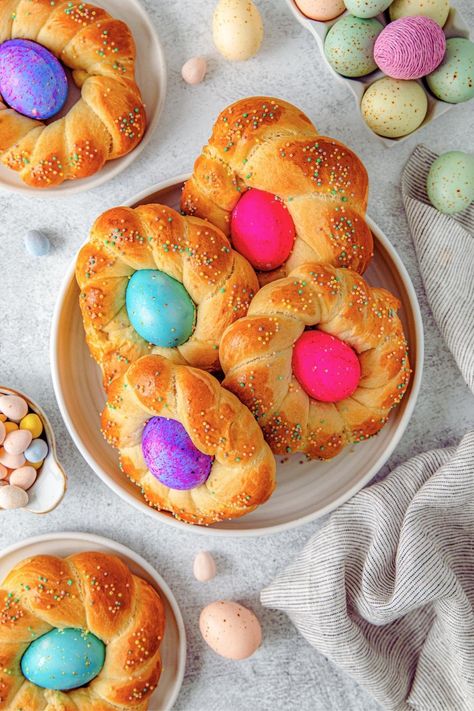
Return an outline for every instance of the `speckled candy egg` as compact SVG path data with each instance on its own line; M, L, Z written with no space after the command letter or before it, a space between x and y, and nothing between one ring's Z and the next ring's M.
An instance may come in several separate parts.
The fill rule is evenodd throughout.
M450 5L449 0L394 0L389 8L390 18L392 21L409 16L422 16L429 17L438 23L442 28L446 22L449 13Z
M443 61L437 69L429 75L426 79L429 88L436 97L443 101L451 103L459 103L467 101L474 97L474 43L467 39L461 38L452 38L447 40L446 47L446 53Z
M333 25L326 35L324 46L326 58L336 72L347 77L358 77L366 75L372 72L377 68L373 54L375 42L383 27L377 19L363 19L349 15L345 15Z
M319 21L328 21L337 17L345 11L345 7L344 0L295 0L295 4L302 13L311 19Z
M257 53L262 42L264 33L262 20L259 11L251 0L219 0L215 9L213 17L213 37L216 48L228 60L244 60L248 59Z
M60 690L64 691L80 687L88 683L99 674L103 666L105 658L105 644L94 635L83 630L72 628L65 629L54 629L38 638L29 645L21 660L21 669L24 676L31 682L42 688Z
M0 92L5 102L19 113L32 118L43 120L49 118L58 113L66 101L68 89L67 77L62 66L55 56L44 47L34 42L24 39L14 39L7 41L0 45Z
M413 80L405 81L384 77L371 84L362 98L361 107L362 114L368 126L377 134L386 137L395 138L409 134L417 129L422 123L426 115L428 107L427 95L419 83Z
M262 639L261 626L254 613L238 603L231 601L217 601L204 608L201 613L199 623L201 634L209 646L219 655L234 660L240 660L251 656L260 646Z
M453 151L441 155L433 162L427 178L427 190L429 198L434 207L444 214L455 214L467 208L474 200L474 156L463 152Z
M150 419L145 426L142 436L142 451L145 462L152 475L164 485L176 490L189 490L201 485L207 480L212 466L213 458L197 449L182 424L176 420L157 416Z
M195 306L187 291L181 283L159 270L139 270L131 276L126 293L126 307L130 321L139 335L149 342L157 346L171 348L185 343L191 335L194 327L195 317Z
M389 6L392 0L345 0L345 5L348 11L353 15L357 17L366 19L368 18L372 18L385 11Z

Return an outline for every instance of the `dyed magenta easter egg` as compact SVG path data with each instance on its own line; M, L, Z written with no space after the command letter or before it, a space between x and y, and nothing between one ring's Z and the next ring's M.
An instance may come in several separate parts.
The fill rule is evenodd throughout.
M276 196L270 193L255 189L249 189L242 197L234 208L231 218L231 235L234 248L244 256L258 270L267 271L277 268L286 261L292 250L295 237L295 228L292 218L283 202Z
M0 45L0 92L4 100L8 105L19 113L32 118L42 120L52 117L60 111L66 101L68 90L68 84L65 72L61 64L54 55L44 47L32 41L23 39L14 39L7 41Z
M293 371L300 384L310 397L323 402L338 402L352 395L358 385L360 378L360 364L357 356L350 346L333 336L318 330L305 331L300 338L296 341L293 352Z
M200 486L207 480L212 466L213 458L197 449L182 424L175 420L157 416L150 419L145 426L142 437L142 451L145 462L152 475L162 484L172 489L187 490Z

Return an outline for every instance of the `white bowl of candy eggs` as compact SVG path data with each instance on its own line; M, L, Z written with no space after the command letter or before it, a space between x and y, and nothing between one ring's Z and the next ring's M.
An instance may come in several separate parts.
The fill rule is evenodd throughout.
M55 439L52 428L43 410L24 394L10 388L0 386L0 511L21 508L33 513L42 514L50 512L61 502L67 488L67 477L57 458Z

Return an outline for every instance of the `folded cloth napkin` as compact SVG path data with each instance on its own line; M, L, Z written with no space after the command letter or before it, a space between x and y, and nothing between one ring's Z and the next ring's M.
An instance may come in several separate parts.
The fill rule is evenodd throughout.
M295 562L261 593L262 605L285 611L309 642L358 682L389 711L474 711L474 432L466 434L459 446L420 454L394 470L386 479L360 492L331 516L329 522L310 540ZM426 192L426 176L436 155L421 145L413 153L403 173L402 193L426 291L436 321L469 387L474 390L474 206L454 217L442 215L430 205Z

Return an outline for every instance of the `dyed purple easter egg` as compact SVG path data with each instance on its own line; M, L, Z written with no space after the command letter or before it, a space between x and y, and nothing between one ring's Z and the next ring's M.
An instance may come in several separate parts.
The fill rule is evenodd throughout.
M182 424L175 420L157 416L150 419L145 426L142 437L142 450L146 465L153 476L164 485L176 490L189 490L201 485L206 481L210 473L213 457L203 453L196 448Z
M55 56L44 47L32 41L23 39L14 39L6 41L0 45L0 92L5 103L19 113L32 118L41 120L49 118L58 113L66 101L68 90L68 82L64 69Z

